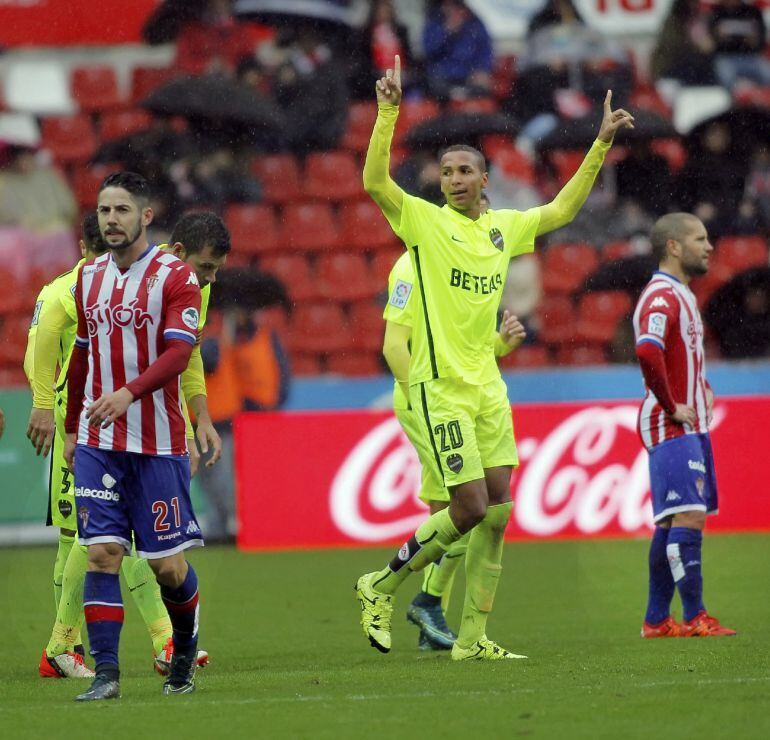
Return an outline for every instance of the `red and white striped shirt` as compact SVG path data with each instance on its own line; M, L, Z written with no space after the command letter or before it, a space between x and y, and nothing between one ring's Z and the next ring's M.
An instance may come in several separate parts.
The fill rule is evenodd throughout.
M667 378L674 402L692 407L697 414L694 426L679 424L671 420L645 382L646 393L638 416L638 430L643 443L648 449L663 442L687 434L708 432L708 419L703 341L703 325L695 297L691 290L676 278L658 270L641 294L634 313L633 322L637 345L647 342L653 343L663 351Z
M172 255L152 246L127 269L121 272L109 252L84 265L78 278L75 295L79 318L76 345L88 348L88 373L85 385L84 409L99 397L118 390L144 372L163 353L167 340L180 340L193 344L196 340L201 301L199 284L195 273L189 266ZM91 427L82 411L78 417L77 443L108 450L160 455L186 455L185 422L181 407L180 380L177 376L163 387L133 402L126 413L107 428Z

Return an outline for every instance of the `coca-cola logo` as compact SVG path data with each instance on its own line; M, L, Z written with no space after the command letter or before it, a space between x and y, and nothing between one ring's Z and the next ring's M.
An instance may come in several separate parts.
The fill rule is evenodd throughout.
M591 406L557 418L543 437L523 436L518 445L521 464L512 481L514 508L512 526L515 533L544 537L561 535L626 534L652 529L652 518L647 455L638 438L636 430L638 405L628 404L615 406ZM332 482L330 498L331 518L341 532L355 540L370 542L399 539L409 535L425 519L426 507L418 498L420 483L420 466L416 453L394 417L379 424L358 442L343 461ZM726 407L716 406L711 429L717 426L725 419Z

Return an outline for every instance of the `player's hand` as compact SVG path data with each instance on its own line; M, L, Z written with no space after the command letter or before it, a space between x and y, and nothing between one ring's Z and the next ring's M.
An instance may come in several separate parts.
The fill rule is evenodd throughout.
M511 314L508 310L504 310L499 332L500 338L505 344L513 350L519 347L523 342L526 337L526 329L516 316Z
M129 407L134 400L133 395L125 386L119 390L101 397L92 403L86 411L86 416L88 419L88 423L92 426L105 428L109 426L126 413Z
M198 470L200 461L200 454L198 451L196 443L194 438L187 437L187 442L190 466L190 477L193 478L196 474Z
M670 418L677 423L682 425L686 424L692 426L695 424L696 418L696 413L694 409L684 404L676 404L676 409L674 413L670 415Z
M205 462L205 466L209 468L216 464L220 458L222 453L222 445L221 438L211 422L210 418L198 416L196 435L200 448L202 457L209 453L209 446L211 449L211 457Z
M76 445L76 436L74 433L70 434L68 433L65 437L65 442L64 446L63 457L71 473L75 473L74 464L74 456Z
M47 456L51 448L55 429L54 414L52 409L43 409L33 407L31 411L26 435L35 449L37 455Z
M376 81L376 92L377 102L399 106L402 97L401 80L401 68L400 55L395 55L394 69L387 69L385 76Z
M601 141L608 143L612 143L615 133L621 128L634 128L634 119L632 115L623 109L617 109L613 111L611 108L612 90L608 90L603 105L603 117L597 138Z
M713 390L710 388L706 388L707 414L707 423L710 427L713 419L715 396Z

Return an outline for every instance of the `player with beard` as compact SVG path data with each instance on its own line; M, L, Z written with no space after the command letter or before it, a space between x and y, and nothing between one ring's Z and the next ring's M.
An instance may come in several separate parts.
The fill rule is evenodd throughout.
M721 625L717 619L709 615L703 603L701 563L702 534L707 516L718 511L716 478L709 430L715 396L706 378L702 322L695 297L689 287L690 280L707 272L712 248L704 223L690 213L670 213L658 219L651 232L652 249L660 267L642 292L633 317L637 352L646 388L638 419L638 433L648 453L655 529L649 553L649 589L647 610L641 634L646 638L689 636L733 636L737 632ZM677 588L683 605L683 623L677 623L670 614L671 601Z

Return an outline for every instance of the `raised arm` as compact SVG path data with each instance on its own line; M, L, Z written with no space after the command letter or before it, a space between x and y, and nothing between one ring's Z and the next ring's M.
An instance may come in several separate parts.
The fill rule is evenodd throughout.
M603 118L597 138L578 170L551 202L540 207L540 220L537 235L548 233L564 226L573 220L585 202L592 188L607 152L612 145L615 133L622 127L633 128L633 116L623 109L611 110L612 91L608 91L603 106Z
M403 192L390 175L390 149L402 94L400 70L400 57L396 54L394 69L388 69L385 76L376 82L376 92L378 107L378 113L373 132L367 152L363 172L363 181L365 190L379 206L388 220L393 225L399 225L403 200Z

